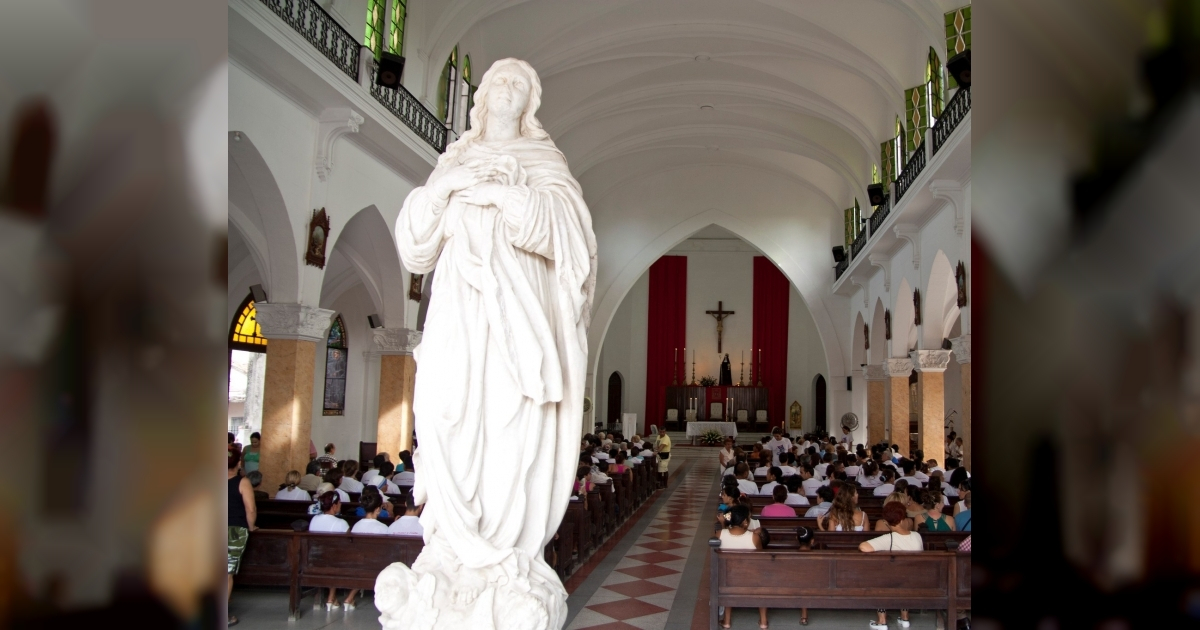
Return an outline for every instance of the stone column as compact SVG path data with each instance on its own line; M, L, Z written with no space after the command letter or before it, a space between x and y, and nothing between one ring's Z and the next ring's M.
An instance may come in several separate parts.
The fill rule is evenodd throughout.
M971 465L971 420L972 416L971 379L971 335L967 334L951 340L953 353L960 366L961 374L962 402L962 418L958 432L963 441L963 465L970 471Z
M297 304L282 304L256 303L257 319L264 335L268 340L265 385L263 391L260 470L263 476L262 487L272 489L283 483L287 472L294 469L302 473L308 463L311 432L315 358L318 343L325 344L333 311Z
M926 459L934 458L942 465L945 455L945 423L944 372L950 359L950 350L917 350L910 352L911 360L918 373L917 393L918 423L918 444Z
M416 364L412 354L414 348L420 343L421 332L404 328L372 328L374 351L380 354L380 378L377 429L377 452L385 452L389 454L393 463L399 463L398 453L404 450L412 451L412 440L414 421L412 406L414 395Z
M888 378L881 365L867 365L865 377L867 384L867 413L866 424L868 445L874 445L884 440L887 417L885 410L886 398L885 385Z
M899 446L902 455L909 456L909 425L910 421L909 378L913 368L913 362L907 358L888 358L881 367L884 373L888 378L888 400L886 405L887 421L891 429L891 442Z

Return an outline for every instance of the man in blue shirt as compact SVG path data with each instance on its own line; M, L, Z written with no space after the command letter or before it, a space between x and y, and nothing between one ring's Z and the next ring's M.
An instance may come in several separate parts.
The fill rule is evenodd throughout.
M971 531L971 493L967 491L961 499L965 505L965 509L955 516L955 525L957 531Z

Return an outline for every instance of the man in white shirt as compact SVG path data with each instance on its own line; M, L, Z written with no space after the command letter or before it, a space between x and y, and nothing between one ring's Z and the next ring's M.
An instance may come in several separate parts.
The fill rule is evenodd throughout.
M927 461L927 468L930 474L936 471L942 471L945 475L945 470L937 465L937 460L932 458Z
M370 485L373 479L380 474L380 469L387 460L385 454L379 452L373 459L371 463L371 468L364 472L360 479L361 482L365 485Z
M423 536L423 527L420 522L419 516L424 507L412 505L411 499L406 499L406 510L404 515L396 519L388 528L388 533L394 535Z
M805 466L800 469L801 486L804 491L804 495L810 497L817 496L817 491L822 485L820 480L816 479L812 467Z
M781 472L780 480L786 479L788 477L793 476L798 474L798 471L791 465L795 460L793 455L789 452L782 456L779 466L778 466Z
M809 506L810 502L801 492L801 485L802 481L799 476L784 477L784 484L788 489L788 496L784 504L791 506Z
M758 485L753 480L749 479L749 466L743 462L737 464L735 468L735 475L739 489L743 494L754 495L759 493Z
M771 439L764 444L763 448L772 453L772 465L776 466L780 466L780 455L790 451L792 444L790 440L782 436L783 431L781 427L777 426L772 430Z
M358 471L357 461L349 460L344 463L344 476L338 488L349 493L361 493L363 488L363 484L353 477Z
M776 486L780 485L779 480L783 478L779 467L773 466L768 469L766 476L767 482L762 485L758 490L758 494L765 495L770 495Z
M814 470L815 476L820 479L824 479L827 475L827 470L833 459L833 454L827 451L822 458L822 463L815 465Z
M771 466L764 464L754 469L754 477L765 477L768 473Z
M847 446L848 451L852 443L852 436L850 430L844 426L841 428L842 436L840 440L840 443Z
M915 464L907 459L902 462L902 468L904 475L899 478L908 481L909 485L920 487L924 486L924 481L922 480L914 474L915 468Z

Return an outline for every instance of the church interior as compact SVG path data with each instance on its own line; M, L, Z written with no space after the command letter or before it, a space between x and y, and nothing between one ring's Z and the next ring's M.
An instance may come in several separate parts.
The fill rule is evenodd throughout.
M1189 458L1200 443L1199 213L1190 212L1191 141L1200 133L1200 11L1191 0L844 0L837 2L674 0L237 0L178 13L123 0L106 12L60 0L21 0L0 9L0 42L17 61L44 29L70 44L0 70L0 392L0 439L19 478L0 486L0 627L26 628L104 624L165 627L660 630L774 627L955 629L1188 626L1200 618L1200 537ZM974 27L985 54L982 87L971 90ZM973 494L983 498L984 538L972 545ZM145 32L180 34L177 51Z

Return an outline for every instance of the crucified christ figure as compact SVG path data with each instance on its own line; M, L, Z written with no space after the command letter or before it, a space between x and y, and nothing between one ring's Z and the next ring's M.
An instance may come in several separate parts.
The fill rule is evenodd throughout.
M735 311L727 311L723 310L723 301L719 301L717 310L709 310L705 313L711 315L717 320L718 348L718 353L722 353L723 322L723 319L730 315L735 314Z

